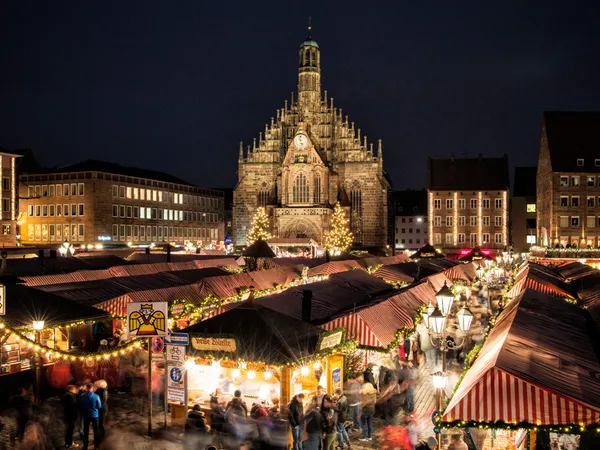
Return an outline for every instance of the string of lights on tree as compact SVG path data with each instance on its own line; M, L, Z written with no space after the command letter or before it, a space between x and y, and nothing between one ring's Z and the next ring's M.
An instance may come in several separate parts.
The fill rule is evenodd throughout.
M348 221L345 216L344 212L339 202L335 205L332 217L330 230L325 233L324 238L324 249L334 255L340 254L349 249L353 241L353 235L349 228Z
M267 215L264 207L259 207L256 211L253 217L251 226L247 236L248 246L260 239L266 242L268 240L272 238L272 236L269 231L270 227L269 217Z

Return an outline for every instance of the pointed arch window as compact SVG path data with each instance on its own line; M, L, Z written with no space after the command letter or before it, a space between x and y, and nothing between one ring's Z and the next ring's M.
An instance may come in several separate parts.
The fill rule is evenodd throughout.
M355 242L362 242L362 194L360 186L356 181L352 186L350 191L351 211L351 225L352 231L354 235Z
M313 193L314 201L315 204L320 204L321 202L321 179L319 174L315 174L314 179L314 183L313 187L314 191Z
M293 187L293 201L296 203L309 203L309 189L308 182L306 177L302 172L296 176Z
M268 187L266 183L263 183L258 193L258 206L266 206L270 204L270 192Z

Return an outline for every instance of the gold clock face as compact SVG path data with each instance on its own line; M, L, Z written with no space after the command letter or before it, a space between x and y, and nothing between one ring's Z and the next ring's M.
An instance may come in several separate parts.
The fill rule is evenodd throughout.
M304 148L307 144L307 139L305 135L299 134L294 138L294 142L297 148Z

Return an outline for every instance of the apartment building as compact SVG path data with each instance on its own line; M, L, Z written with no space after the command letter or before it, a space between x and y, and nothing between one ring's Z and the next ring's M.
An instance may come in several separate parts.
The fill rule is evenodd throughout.
M23 244L60 243L66 241L77 243L114 243L123 244L180 243L191 242L201 244L220 243L224 238L223 215L223 192L194 186L168 174L96 160L90 160L50 172L20 176L21 194L19 208L27 214L21 226L21 240Z
M17 152L12 152L4 148L0 148L0 197L1 201L0 210L0 243L4 246L16 246L18 210L18 200L17 177L16 173L17 161L22 155Z
M476 158L429 159L427 176L428 180L428 231L430 243L448 253L455 253L462 248L484 247L495 249L503 249L509 245L508 225L509 221L508 213L510 180L507 154L500 158L485 158L480 155Z
M537 233L539 245L555 247L599 247L600 241L600 112L544 112L543 117L537 176Z
M420 248L428 242L427 209L427 190L405 190L393 192L392 199L392 206L395 213L395 220L394 227L395 233L394 244L396 249L401 250L416 250Z

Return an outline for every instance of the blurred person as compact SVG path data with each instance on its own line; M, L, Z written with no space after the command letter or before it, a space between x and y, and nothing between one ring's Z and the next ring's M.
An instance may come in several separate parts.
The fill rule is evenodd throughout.
M336 425L338 444L340 450L344 449L344 441L349 449L352 446L345 426L345 422L349 419L350 409L347 397L341 389L336 389L335 394L338 398L336 403L337 419Z
M94 383L96 396L97 394L100 399L102 405L99 411L99 429L102 439L105 437L105 422L108 412L108 406L107 402L108 398L107 382L101 378Z
M270 435L270 424L271 426L269 415L264 401L260 403L254 403L251 409L250 416L254 421L258 434L258 438L259 446L268 446L271 440Z
M293 444L292 450L303 450L302 440L304 428L304 420L303 403L305 396L305 392L300 392L294 396L288 405L288 419L291 429Z
M319 409L316 397L313 397L305 416L305 423L307 436L307 440L303 442L299 448L306 450L318 450L323 436L323 418Z
M216 442L220 449L222 446L223 435L226 433L225 409L219 404L218 398L213 396L210 401L210 409L211 407L210 418L211 429L213 436L214 440L216 437Z
M468 450L468 448L467 444L463 441L463 437L462 432L458 432L450 435L450 443L448 447L447 446L447 450Z
M245 403L241 398L241 391L236 390L234 394L234 398L228 403L226 411L226 418L227 428L231 435L240 443L245 440L247 432L246 422L247 412L247 407Z
M234 390L234 397L227 405L227 409L228 411L231 406L235 405L235 406L239 405L244 411L244 415L247 416L248 414L248 408L245 402L241 399L242 393L240 390L236 390L235 392Z
M370 383L374 388L375 384L375 380L373 372L374 363L368 363L367 367L363 373L364 383Z
M268 409L269 417L273 420L280 420L281 418L280 399L276 397L272 399L272 406Z
M426 440L422 440L418 442L415 448L415 450L436 450L437 448L437 440L435 437L431 436Z
M23 439L27 423L31 420L33 413L33 395L24 387L19 387L17 396L14 396L10 403L10 407L14 409L16 413L16 437L19 441Z
M64 413L65 433L64 444L66 448L78 448L78 444L73 444L73 437L75 426L77 422L79 410L77 400L77 387L74 385L67 385L67 391L62 395L61 401Z
M410 416L406 416L404 421L405 427L405 441L404 446L406 450L415 450L415 447L418 442L417 430L415 423L414 418Z
M348 402L351 417L347 418L352 420L354 429L360 431L361 428L360 423L361 408L360 407L360 394L361 384L357 378L353 377L349 377L347 382L345 384L344 388Z
M406 410L407 414L412 415L414 412L415 407L414 402L414 388L415 388L418 376L418 371L412 362L408 362L407 366L407 370L405 382L406 382L405 399Z
M79 397L78 402L80 413L83 417L84 422L83 429L83 449L87 450L89 443L89 429L91 424L94 435L94 448L98 448L102 440L99 428L99 411L102 406L100 398L95 394L93 384L87 383L85 388L85 392Z
M361 399L362 413L361 417L362 423L362 436L361 441L372 441L372 421L375 411L376 395L377 391L371 383L365 383L361 390Z
M323 418L323 427L324 439L322 447L325 450L334 450L337 433L336 428L336 413L333 400L329 395L325 394L323 397L321 409L321 414Z
M185 436L185 448L194 449L200 448L205 443L207 435L207 428L204 414L201 410L201 406L197 404L193 406L192 411L188 414L184 428Z
M321 408L323 399L326 394L326 390L323 386L319 385L316 387L315 397L317 401L317 405Z

